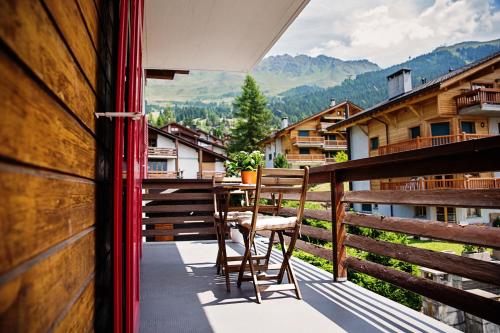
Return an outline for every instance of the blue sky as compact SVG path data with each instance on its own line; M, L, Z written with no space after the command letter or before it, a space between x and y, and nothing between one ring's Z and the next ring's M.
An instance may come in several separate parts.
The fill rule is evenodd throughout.
M345 0L311 0L309 4L267 55L272 55L288 53L292 55L303 54L314 56L322 54L348 60L367 59L384 67L401 62L409 58L431 51L437 47L472 40L482 41L500 38L500 0Z

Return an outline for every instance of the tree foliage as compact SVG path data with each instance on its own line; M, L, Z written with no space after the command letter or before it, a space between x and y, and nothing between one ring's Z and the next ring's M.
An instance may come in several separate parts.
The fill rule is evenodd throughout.
M236 123L234 127L231 131L231 141L229 147L230 152L243 151L251 152L259 149L258 142L270 134L271 130L271 122L273 117L271 112L267 107L267 99L260 91L254 79L249 75L247 75L243 86L241 95L237 97L234 103L234 115L236 119Z
M278 153L275 158L274 157L273 164L274 168L289 168L289 164L284 154Z

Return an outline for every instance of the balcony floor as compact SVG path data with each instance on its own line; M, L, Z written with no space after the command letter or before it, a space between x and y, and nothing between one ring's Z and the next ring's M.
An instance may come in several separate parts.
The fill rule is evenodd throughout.
M294 258L293 262L297 276L300 281L303 300L299 301L289 292L264 293L262 305L255 303L252 284L248 282L243 283L241 290L233 283L231 293L226 293L224 278L216 275L214 264L217 248L216 241L193 241L186 242L144 243L141 267L141 295L140 332L147 332L360 332L459 332L452 328L426 316L348 282L340 283L332 283L330 274L300 260ZM236 243L229 243L229 255L243 252L242 246ZM263 243L257 242L261 252L265 248ZM279 258L280 254L274 250L273 259ZM232 276L233 282L236 276Z

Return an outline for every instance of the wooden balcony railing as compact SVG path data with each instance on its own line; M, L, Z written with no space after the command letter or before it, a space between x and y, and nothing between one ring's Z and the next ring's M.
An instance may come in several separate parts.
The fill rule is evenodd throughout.
M309 136L311 137L304 137L296 136L291 138L292 144L296 144L299 145L303 144L312 145L323 145L325 141L324 137L315 137Z
M214 177L223 177L227 174L225 172L215 171L202 171L202 173L198 172L197 174L197 178L200 179L210 179Z
M475 105L490 104L500 104L500 89L496 88L481 88L466 92L456 97L455 98L457 106L457 110L467 107Z
M378 155L383 155L412 150L448 144L458 142L477 139L488 137L493 135L487 134L473 134L464 133L460 134L442 136L422 137L418 137L414 139L409 140L378 147Z
M426 206L439 206L492 209L500 209L500 188L476 189L457 188L442 190L438 188L432 191L409 191L399 188L388 191L344 191L345 182L354 181L403 177L421 177L431 174L436 174L480 172L497 170L500 164L500 136L455 143L445 146L429 147L420 150L326 165L311 168L310 184L330 183L331 192L307 192L307 201L326 202L325 210L305 209L304 217L332 222L332 231L306 225L301 226L302 238L295 243L297 248L332 261L334 269L334 281L341 282L347 280L347 269L366 274L500 325L500 301L484 297L421 277L347 254L348 247L391 258L500 287L500 265L494 263L452 254L422 249L401 244L397 244L349 233L350 226L368 228L436 239L454 243L469 244L489 248L500 249L500 228L472 225L464 226L434 221L423 221L419 219L369 215L346 211L350 203L367 204L388 204ZM332 241L333 250L307 242L306 240ZM296 213L295 208L283 208L279 214L291 216ZM298 196L294 194L285 194L284 199L297 200ZM487 181L472 179L471 183Z
M423 179L400 181L380 182L380 190L404 190L408 191L415 190L425 190L448 189L500 189L500 178L455 178L451 179Z
M347 141L345 140L325 140L324 146L325 150L327 148L344 149L347 149Z
M152 147L148 147L148 156L153 157L176 157L176 149L174 148L170 148Z
M323 154L288 154L286 157L288 161L293 162L324 162L325 160L325 155Z
M177 172L175 171L164 171L148 170L147 177L147 178L152 179L173 179L178 178L177 176Z
M325 160L326 163L336 163L336 162L335 158L331 157L326 157Z

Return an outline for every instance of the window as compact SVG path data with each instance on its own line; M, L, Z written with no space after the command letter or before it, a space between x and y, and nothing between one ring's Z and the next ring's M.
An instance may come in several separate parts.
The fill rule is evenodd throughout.
M362 204L361 206L361 210L364 212L371 212L372 210L372 205L370 204Z
M309 131L307 130L299 130L298 132L298 136L301 137L308 137L309 135Z
M167 171L167 161L148 161L148 171Z
M379 145L379 138L377 137L373 137L375 138L370 138L370 149L373 150L378 149Z
M493 88L493 83L477 82L472 82L471 87L474 91L474 89L487 88Z
M470 218L481 217L481 209L479 208L467 208L466 215L467 218Z
M327 137L328 140L337 140L336 135L334 134L329 134Z
M414 216L420 218L426 218L427 216L427 210L425 206L415 206L414 209Z
M410 138L413 139L414 139L421 136L420 127L421 126L417 126L409 129L410 133Z
M470 121L462 121L461 124L461 132L463 133L467 133L472 134L476 133L475 127L475 123Z
M268 159L271 160L272 160L272 156L271 152L268 156Z
M449 207L436 207L436 216L438 221L448 223L456 223L456 212L455 208Z
M299 150L299 154L304 155L304 154L306 155L310 154L310 152L309 148L300 148Z

